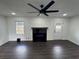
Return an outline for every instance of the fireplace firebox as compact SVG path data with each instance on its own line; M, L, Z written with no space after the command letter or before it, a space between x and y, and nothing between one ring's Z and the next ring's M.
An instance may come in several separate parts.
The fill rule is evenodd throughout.
M33 42L46 42L47 40L47 28L32 28L33 38Z

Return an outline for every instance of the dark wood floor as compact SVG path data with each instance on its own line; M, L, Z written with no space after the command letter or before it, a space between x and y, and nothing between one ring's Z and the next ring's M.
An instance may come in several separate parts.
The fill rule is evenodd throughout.
M78 46L74 44L69 41L65 41L57 40L59 41L55 41L43 42L25 42L19 43L13 42L9 42L4 45L0 47L0 59L79 59L79 46Z

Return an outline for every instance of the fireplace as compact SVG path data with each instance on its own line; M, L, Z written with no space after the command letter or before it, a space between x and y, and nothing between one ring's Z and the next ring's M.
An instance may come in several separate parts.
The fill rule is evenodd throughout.
M32 35L33 39L33 42L46 42L47 40L47 28L32 28L33 36Z

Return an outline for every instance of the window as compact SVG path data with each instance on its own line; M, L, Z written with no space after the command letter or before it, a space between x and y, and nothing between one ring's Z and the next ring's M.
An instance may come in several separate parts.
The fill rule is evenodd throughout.
M58 24L60 23L56 24L56 32L61 32L62 30L62 24Z
M16 22L16 34L24 34L24 22Z

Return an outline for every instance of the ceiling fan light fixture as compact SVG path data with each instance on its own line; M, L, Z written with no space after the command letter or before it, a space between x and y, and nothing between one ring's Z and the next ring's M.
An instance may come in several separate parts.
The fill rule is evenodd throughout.
M42 16L42 14L39 15Z

